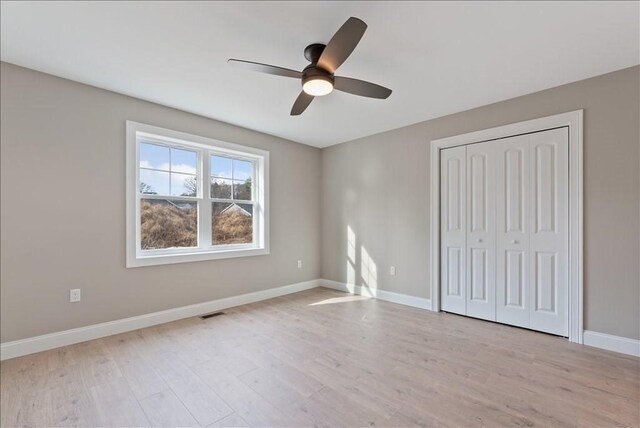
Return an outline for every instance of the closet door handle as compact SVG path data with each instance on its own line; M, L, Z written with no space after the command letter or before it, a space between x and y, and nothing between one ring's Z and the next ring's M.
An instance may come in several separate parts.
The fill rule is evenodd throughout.
M511 242L512 244L516 244L519 242L516 240L512 240Z
M476 240L479 244L480 243L482 242L482 238L481 240L480 238Z

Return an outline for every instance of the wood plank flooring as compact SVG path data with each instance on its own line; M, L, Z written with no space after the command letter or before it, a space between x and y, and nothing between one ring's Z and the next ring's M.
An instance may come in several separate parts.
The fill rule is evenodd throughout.
M640 359L574 344L553 336L448 314L435 313L321 288L227 310L225 315L204 320L192 318L1 362L1 426L107 426L224 427L453 426L638 427L640 423Z

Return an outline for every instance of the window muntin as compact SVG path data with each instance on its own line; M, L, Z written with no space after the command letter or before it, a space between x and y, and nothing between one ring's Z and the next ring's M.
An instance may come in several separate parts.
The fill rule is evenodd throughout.
M175 138L176 134L187 135L167 130L156 134L141 132L140 128L158 128L128 122L128 165L133 164L132 177L135 177L135 187L131 183L129 172L127 185L134 190L133 213L128 204L128 233L127 266L149 265L175 262L165 259L151 260L158 257L175 256L176 262L233 256L234 252L243 251L237 255L268 254L266 222L266 188L268 165L268 152L221 142L217 145L203 144L215 141L201 137ZM135 242L130 244L131 230L135 227Z

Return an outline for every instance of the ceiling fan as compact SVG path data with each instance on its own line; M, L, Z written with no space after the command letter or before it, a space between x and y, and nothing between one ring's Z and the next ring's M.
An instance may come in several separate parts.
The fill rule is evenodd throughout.
M326 45L317 43L307 46L304 51L304 57L312 63L300 71L254 62L235 59L227 60L231 64L251 70L279 76L301 79L302 85L302 91L294 103L290 114L294 116L302 113L316 96L323 96L331 93L333 89L361 96L382 99L388 98L392 91L382 86L356 79L334 75L337 68L348 58L359 42L367 27L366 23L356 17L352 17L347 20Z

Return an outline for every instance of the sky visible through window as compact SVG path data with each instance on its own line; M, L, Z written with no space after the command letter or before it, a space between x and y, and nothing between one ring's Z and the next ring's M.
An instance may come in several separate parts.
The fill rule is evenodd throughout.
M252 173L253 167L251 162L219 156L211 156L211 175L215 177L237 180L244 181L252 177Z
M178 196L196 196L197 152L143 142L140 146L140 180L142 193ZM253 173L253 166L252 162L220 156L211 156L210 169L211 182L225 187L234 188L251 180ZM245 196L239 199L250 199ZM230 199L232 195L224 196Z
M140 172L141 192L144 193L179 196L195 196L197 165L197 153L193 151L174 148L148 143L140 143Z

